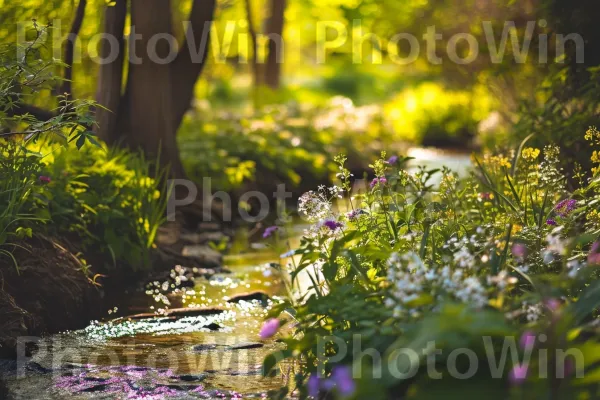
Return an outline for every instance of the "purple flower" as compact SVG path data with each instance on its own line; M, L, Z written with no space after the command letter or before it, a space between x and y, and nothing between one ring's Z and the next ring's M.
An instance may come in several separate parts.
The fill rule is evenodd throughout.
M342 397L348 397L353 395L356 389L356 384L352 376L352 371L350 367L346 366L338 366L333 369L331 378L335 383L337 389L339 393Z
M325 220L322 225L328 228L332 231L334 231L338 229L339 228L343 227L343 224L334 220Z
M519 342L522 349L529 349L533 347L535 343L536 337L535 333L531 331L525 331L522 335Z
M397 163L398 159L398 157L394 155L395 156L391 156L387 161L387 163L392 165Z
M38 180L39 178L40 183L47 184L51 182L51 178L47 176L41 175L43 176L39 176Z
M378 178L374 178L370 183L370 187L373 188L377 185L378 185L379 181L379 179Z
M479 193L479 197L483 200L491 200L491 193L483 192L481 193Z
M308 394L309 396L315 398L318 396L320 387L320 379L317 374L311 374L311 375L308 380L307 384Z
M266 228L262 236L265 239L270 237L280 228L276 226L269 226L271 227Z
M552 226L556 226L558 225L556 221L553 219L547 219L546 222L546 224Z
M513 255L514 256L519 259L523 259L526 257L527 253L527 248L524 244L520 243L514 243L511 250Z
M569 214L575 209L577 205L577 201L573 199L566 199L561 201L556 205L554 209L560 217L565 217Z
M559 310L562 304L561 303L558 299L554 298L550 298L546 300L545 299L544 304L550 311L555 312Z
M272 319L267 320L262 327L260 332L259 335L262 339L267 339L272 337L276 334L280 327L280 323L278 319L274 318L270 318Z
M350 221L354 220L359 217L358 216L364 212L362 209L354 209L346 214L346 216Z
M379 180L379 184L381 184L382 185L387 183L387 179L385 177L381 177Z
M524 364L518 364L513 367L513 368L509 374L509 382L513 385L519 385L525 382L528 372L528 366Z

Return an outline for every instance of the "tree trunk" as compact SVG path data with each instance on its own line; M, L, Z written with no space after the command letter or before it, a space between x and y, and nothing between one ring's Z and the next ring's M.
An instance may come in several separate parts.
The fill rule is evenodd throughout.
M124 136L124 144L133 149L141 149L147 156L149 160L158 159L161 165L170 167L170 177L184 177L185 175L178 151L173 123L174 117L172 96L173 90L171 69L168 60L176 49L174 44L163 38L157 41L160 34L172 34L171 1L159 0L131 0L131 25L139 39L130 44L130 60L126 92L119 110L119 132Z
M245 0L246 15L247 19L248 27L248 31L250 38L252 48L251 59L250 63L251 65L253 77L253 83L255 90L262 84L261 73L258 62L258 43L257 32L254 23L251 0Z
M127 0L116 0L116 4L106 8L104 18L104 32L107 36L116 38L118 42L118 49L111 49L110 44L104 39L100 51L100 57L104 60L112 54L117 54L117 58L112 63L103 63L100 66L96 98L97 103L103 107L97 107L96 114L96 120L98 125L95 129L97 135L109 144L115 144L119 137L117 130L117 113L120 107L122 93L123 72L124 62L126 51L124 37L123 35L127 13Z
M281 65L283 61L284 49L283 31L284 27L284 17L286 5L286 0L270 0L270 14L266 26L266 34L268 38L268 54L265 69L265 83L274 90L280 88L281 72Z
M184 42L175 60L171 65L173 110L172 123L172 129L176 133L180 126L185 114L190 108L194 95L195 85L207 61L210 42L210 29L215 10L216 0L194 0L189 19L189 23Z

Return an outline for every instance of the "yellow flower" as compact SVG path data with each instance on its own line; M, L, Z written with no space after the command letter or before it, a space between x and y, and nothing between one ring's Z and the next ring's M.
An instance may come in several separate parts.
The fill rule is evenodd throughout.
M593 153L591 157L591 161L595 163L600 163L600 154L599 156L598 151L593 151Z
M595 141L596 144L600 143L600 131L594 126L590 126L586 132L584 138L589 141L593 142L592 145Z
M588 221L594 224L595 225L600 225L600 212L599 214L597 210L591 210L586 216L587 221Z
M522 157L527 160L536 160L540 153L540 150L535 148L527 147L529 148L525 148L522 152Z

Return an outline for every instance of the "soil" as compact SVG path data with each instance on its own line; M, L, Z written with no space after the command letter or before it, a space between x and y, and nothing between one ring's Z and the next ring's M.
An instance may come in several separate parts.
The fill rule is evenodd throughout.
M18 336L40 336L47 333L83 327L99 312L103 292L101 288L93 284L84 273L79 259L63 246L49 238L38 236L21 243L9 250L17 261L17 266L11 257L3 256L0 260L0 358L12 358L16 357L17 341Z

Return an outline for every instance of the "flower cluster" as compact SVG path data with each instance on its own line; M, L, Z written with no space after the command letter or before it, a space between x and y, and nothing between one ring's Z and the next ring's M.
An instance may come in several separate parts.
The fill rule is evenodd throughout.
M554 209L557 214L563 218L568 216L575 209L577 205L577 201L573 199L566 199L561 201L557 204L556 205Z

